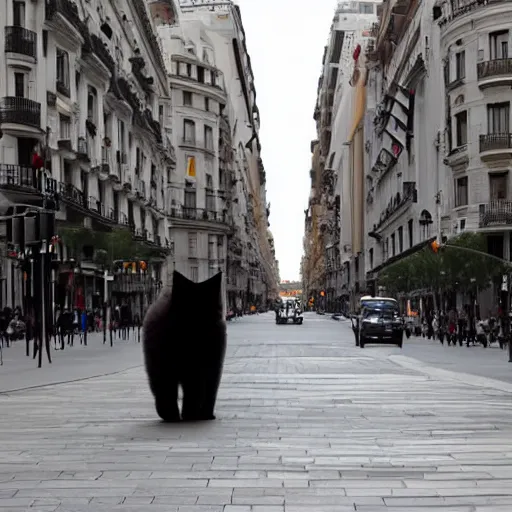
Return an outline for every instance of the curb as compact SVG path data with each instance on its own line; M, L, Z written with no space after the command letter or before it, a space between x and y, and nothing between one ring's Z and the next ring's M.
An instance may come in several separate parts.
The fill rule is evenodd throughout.
M55 386L89 380L123 373L143 366L145 366L141 364L122 369L117 371L104 373L91 376L48 383L46 384L35 385L24 387L0 391L0 395L6 395L19 392L42 388Z
M435 378L450 380L466 384L471 386L489 388L506 392L512 394L512 384L495 379L459 372L442 369L427 365L419 360L407 356L397 355L391 355L387 358L396 364L405 368L419 372Z

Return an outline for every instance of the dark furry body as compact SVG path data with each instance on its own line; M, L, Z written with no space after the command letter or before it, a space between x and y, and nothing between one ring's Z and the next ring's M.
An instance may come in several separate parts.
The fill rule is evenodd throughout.
M151 390L154 396L158 415L165 421L173 422L181 419L189 421L215 419L214 411L218 388L220 383L226 347L226 326L223 315L221 288L221 273L202 283L193 283L177 272L173 272L173 289L166 289L148 311L144 320L144 332L143 343L145 364ZM181 384L183 392L183 405L181 415L178 406L178 388Z

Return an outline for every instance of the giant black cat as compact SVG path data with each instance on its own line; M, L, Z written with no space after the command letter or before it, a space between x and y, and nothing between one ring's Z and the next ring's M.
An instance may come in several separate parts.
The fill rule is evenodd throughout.
M157 413L164 421L175 422L180 420L193 421L215 419L214 411L218 388L220 384L226 348L226 324L223 316L222 297L222 272L206 281L199 283L194 283L175 270L173 274L172 288L165 289L157 300L150 308L145 317L143 343L144 357L150 388L154 396ZM178 386L182 386L183 400L181 416L178 405Z

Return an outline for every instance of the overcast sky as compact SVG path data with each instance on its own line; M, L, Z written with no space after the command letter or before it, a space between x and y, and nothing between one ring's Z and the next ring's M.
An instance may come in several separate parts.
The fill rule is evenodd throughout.
M300 262L303 251L304 211L307 207L310 188L309 172L311 165L310 141L317 137L313 115L324 47L327 41L337 0L316 0L312 2L304 0L239 0L255 81L258 106L260 110L261 120L260 138L262 146L262 155L267 177L267 199L271 204L270 221L280 267L281 280L298 280L300 273Z

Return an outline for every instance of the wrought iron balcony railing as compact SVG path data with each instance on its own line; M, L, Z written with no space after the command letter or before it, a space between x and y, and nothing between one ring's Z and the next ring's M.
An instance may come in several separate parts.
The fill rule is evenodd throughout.
M512 201L499 199L497 200L493 200L486 204L481 204L479 214L479 226L482 227L508 225L512 225Z
M481 153L486 151L505 150L512 149L512 133L492 133L494 134L480 135L480 139L479 144Z
M15 165L0 164L0 187L5 188L19 188L30 189L35 192L38 190L37 171L30 167Z
M63 199L73 203L76 205L86 209L88 209L88 203L84 194L84 193L71 183L62 183L62 181L59 185L59 194Z
M5 29L5 51L8 52L24 55L37 59L37 34L23 27L17 26L7 26Z
M204 221L220 223L227 223L227 216L225 212L218 212L205 209L194 208L186 207L180 208L171 208L170 213L171 218L189 220Z
M496 59L478 63L477 66L477 76L479 80L488 78L512 75L512 58L506 58L504 59Z
M36 128L40 128L41 124L41 104L35 101L22 97L10 97L3 97L0 102L0 123L10 123L28 126Z
M108 207L101 201L93 196L89 196L88 201L88 209L93 212L110 221L117 223L117 219L118 219L116 211L112 207Z
M56 180L47 177L39 171L37 171L31 167L7 164L0 164L0 188L5 189L17 190L30 193L53 196L58 191Z
M53 19L56 14L59 13L67 19L81 34L84 29L84 25L80 18L77 5L72 0L46 0L45 13L45 19L49 21Z

